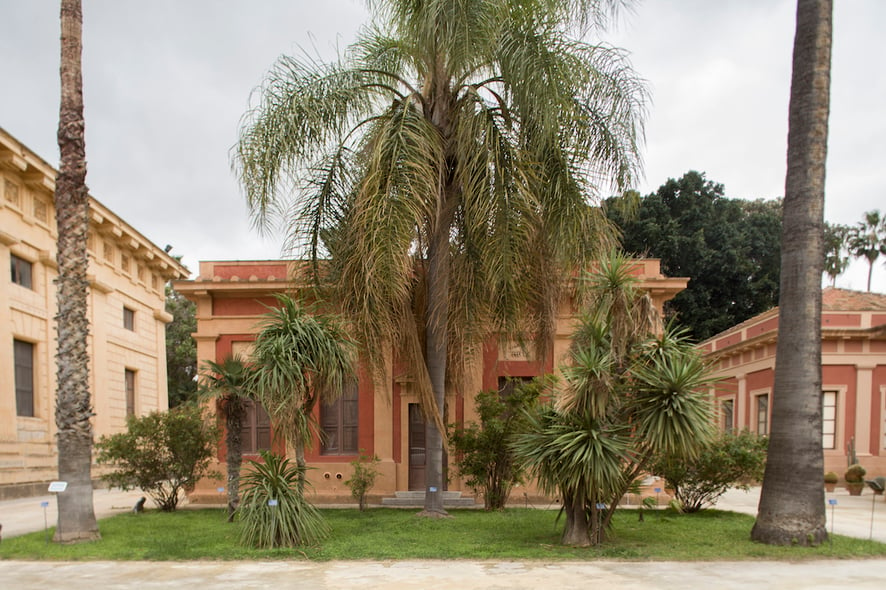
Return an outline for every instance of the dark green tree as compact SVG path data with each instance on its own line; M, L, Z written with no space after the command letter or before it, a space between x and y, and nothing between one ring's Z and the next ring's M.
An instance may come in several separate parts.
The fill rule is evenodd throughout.
M706 179L703 173L689 171L679 179L670 179L654 193L640 199L634 212L626 211L615 198L607 200L607 215L622 229L624 250L628 253L662 259L662 272L670 276L690 277L689 286L668 304L668 313L675 315L696 339L703 340L777 304L779 288L781 205L776 199L751 201L725 198L723 185Z
M196 329L196 305L174 290L171 286L166 286L166 311L173 316L173 321L166 325L166 343L167 379L169 406L174 407L197 399L197 363L196 344L192 336Z

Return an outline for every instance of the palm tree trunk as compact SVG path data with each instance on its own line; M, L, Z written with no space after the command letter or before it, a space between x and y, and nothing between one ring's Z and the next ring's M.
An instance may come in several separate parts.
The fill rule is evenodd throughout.
M561 544L572 546L590 546L590 522L588 518L585 503L583 498L578 498L570 494L564 494L563 503L563 508L566 518L564 529L561 539Z
M58 477L67 483L66 491L58 494L58 524L54 539L61 542L76 542L100 538L94 511L91 472L93 435L90 421L92 414L89 386L87 339L89 326L87 314L88 288L87 274L88 192L85 182L86 171L81 64L82 42L82 8L79 0L62 0L60 16L61 26L61 94L58 138L61 160L55 198L58 235L58 259L59 272L57 283L58 314L56 318L58 335L56 420L58 448Z
M435 406L433 410L443 415L445 404L445 386L448 338L447 332L449 285L449 227L447 215L440 215L437 228L428 249L428 307L426 313L426 360ZM424 507L423 513L427 515L447 514L443 506L443 439L436 420L429 417L426 421L426 483Z
M235 512L239 504L239 479L242 463L242 443L243 401L238 399L228 399L225 405L226 421L226 455L228 494L228 521L233 522Z
M824 491L821 482L823 459L821 439L821 292L823 217L826 147L829 106L830 65L832 23L832 0L798 0L789 119L788 164L784 205L778 342L769 451L756 523L751 534L754 540L777 545L814 545L826 540Z

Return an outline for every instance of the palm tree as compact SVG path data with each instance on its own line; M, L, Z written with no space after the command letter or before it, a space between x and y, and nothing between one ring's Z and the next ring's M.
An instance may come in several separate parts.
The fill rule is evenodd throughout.
M569 34L590 25L602 25L620 0L465 0L375 1L376 20L335 64L283 57L266 77L259 105L246 116L234 159L256 222L267 228L282 214L290 231L289 245L312 258L315 282L326 272L334 291L329 300L340 302L369 358L381 370L392 344L410 369L427 420L426 515L445 514L442 503L444 434L443 415L447 382L458 388L464 365L478 342L495 332L507 340L533 334L541 353L550 345L556 307L564 277L593 260L602 244L607 250L614 240L610 224L589 199L609 183L622 191L637 174L645 88L618 49L576 41ZM329 257L328 269L318 263Z
M215 399L219 410L225 418L225 433L229 522L233 521L234 514L239 504L239 485L242 460L242 436L243 422L247 413L247 402L252 399L253 373L250 366L238 355L226 357L221 363L207 361L203 368L201 394L204 399Z
M709 371L697 350L677 331L670 329L656 337L654 331L660 327L650 310L648 297L637 292L629 261L617 257L606 261L592 279L596 295L575 334L568 365L563 367L564 387L553 395L554 402L532 417L529 431L516 437L515 451L546 493L561 497L566 520L561 543L582 546L599 544L623 495L637 478L641 476L655 455L672 453L681 458L692 457L712 437L712 406L708 395Z
M836 278L845 271L849 264L849 258L847 254L848 241L850 228L844 225L838 224L832 224L825 222L824 247L824 273L830 278L832 288L836 283Z
M305 446L311 442L312 413L319 399L334 401L341 395L344 385L355 373L351 340L334 316L310 312L287 295L277 295L278 306L267 313L256 338L251 359L255 365L254 394L272 418L275 433L283 433L288 443L295 447L297 464L300 469L299 482L303 488L306 463L304 454Z
M58 137L61 158L55 196L58 237L57 322L57 388L55 417L57 430L59 480L67 482L67 491L57 494L58 520L55 539L61 542L79 542L100 538L94 511L91 472L93 436L91 421L93 414L90 400L87 344L89 325L87 312L88 302L87 258L88 212L88 190L85 183L86 171L81 63L82 43L82 8L79 0L62 0L60 13L61 29L61 94Z
M867 292L871 291L872 272L874 264L881 254L886 255L886 218L882 218L878 209L864 213L864 219L849 230L848 242L850 252L857 258L865 257L869 264L869 269L867 283Z
M788 160L783 216L781 279L779 309L779 333L768 456L756 522L751 534L753 540L780 545L815 545L826 539L824 494L821 482L823 466L821 407L821 285L823 255L822 247L826 149L828 124L832 23L832 0L798 0L789 115Z

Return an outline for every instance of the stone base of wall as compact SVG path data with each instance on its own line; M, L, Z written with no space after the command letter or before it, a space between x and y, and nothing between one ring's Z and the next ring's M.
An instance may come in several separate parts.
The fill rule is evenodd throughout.
M48 488L50 480L47 481L7 484L0 485L0 501L31 497L44 496L48 494ZM93 479L93 489L103 489L107 488L107 484L99 479Z

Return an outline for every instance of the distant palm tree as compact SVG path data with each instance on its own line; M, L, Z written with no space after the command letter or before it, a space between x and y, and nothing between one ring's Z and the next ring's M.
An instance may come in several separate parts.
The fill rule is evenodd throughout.
M868 261L869 267L867 282L867 292L871 291L872 274L874 265L881 254L886 255L886 218L881 217L879 209L864 213L864 220L850 228L848 238L849 250L857 258L863 257Z
M821 403L821 325L825 168L828 123L833 0L798 0L789 113L788 159L784 205L779 312L779 330L768 454L757 518L750 537L757 541L781 545L816 545L826 539L824 490L821 481L823 470Z
M91 420L93 414L89 389L88 318L87 239L89 228L89 214L85 151L81 61L82 45L82 9L80 0L61 0L61 93L58 138L61 160L56 186L55 201L58 235L57 322L57 386L55 418L57 430L59 480L67 482L66 492L57 494L58 523L54 539L61 542L87 541L100 538L94 511L91 471L93 436Z
M239 485L242 462L242 438L243 422L247 414L247 405L254 397L252 392L254 371L240 356L228 356L220 363L209 361L204 365L200 388L203 399L214 399L219 410L225 418L225 435L229 523L232 519L239 504Z
M825 222L824 249L824 273L830 278L832 288L836 283L836 278L845 271L849 264L848 247L848 240L850 228L844 225L838 224L832 224Z
M312 414L318 400L334 401L342 394L345 383L356 374L351 340L334 316L311 312L286 295L277 295L278 306L266 314L255 342L251 359L255 366L253 393L272 419L275 433L280 434L295 448L297 465L300 469L299 482L304 486L305 448L311 441Z
M336 288L330 300L340 302L369 358L381 369L392 344L410 369L427 422L425 515L446 514L442 504L445 395L447 382L458 384L469 354L492 332L507 340L534 335L541 355L551 342L557 303L565 278L614 244L614 233L599 208L588 206L601 190L628 188L638 171L645 89L619 49L577 41L571 34L603 23L623 0L433 0L425 2L383 0L371 3L377 17L336 64L282 57L261 89L261 103L245 118L235 159L255 219L267 227L280 212L291 232L290 245L313 258L316 281L325 270L318 261L331 256L328 278ZM292 204L279 193L294 187Z

